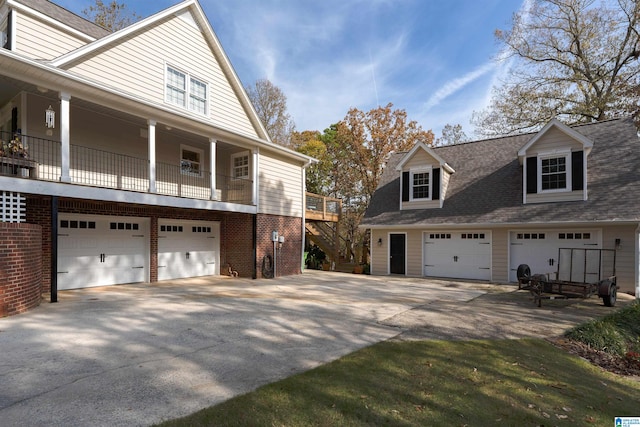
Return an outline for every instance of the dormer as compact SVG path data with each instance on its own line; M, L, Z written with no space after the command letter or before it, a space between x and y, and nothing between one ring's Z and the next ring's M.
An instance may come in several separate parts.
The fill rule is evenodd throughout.
M587 158L593 146L593 142L581 134L558 121L553 119L518 151L519 162L523 167L523 204L532 203L578 201L587 200Z
M396 168L400 173L401 178L400 183L400 210L419 209L442 208L450 176L455 171L426 144L419 142L402 158Z

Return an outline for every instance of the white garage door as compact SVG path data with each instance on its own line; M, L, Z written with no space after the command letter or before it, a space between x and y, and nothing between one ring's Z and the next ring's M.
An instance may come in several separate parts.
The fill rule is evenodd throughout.
M219 222L194 221L180 220L160 219L158 227L158 280L165 280L219 274L219 239L220 229Z
M148 281L148 220L143 218L95 216L60 214L58 226L58 289L62 290L119 284Z
M561 230L537 230L515 231L510 232L510 270L509 281L517 282L517 267L521 264L528 264L533 274L549 274L550 279L556 279L556 274L558 267L558 260L559 248L579 248L594 249L601 248L601 235L598 229L565 229Z
M489 231L455 231L439 232L424 232L424 276L457 278L464 279L491 280L491 236Z

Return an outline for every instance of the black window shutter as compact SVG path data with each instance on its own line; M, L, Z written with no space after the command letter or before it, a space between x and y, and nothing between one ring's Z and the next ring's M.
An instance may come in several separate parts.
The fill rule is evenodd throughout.
M402 175L402 201L409 201L410 183L410 173L408 172L403 172Z
M440 197L440 168L437 168L432 170L432 200L438 200Z
M2 48L9 49L11 48L12 30L12 11L10 11L7 18L6 39L5 43Z
M527 194L537 193L537 157L528 157L526 160L526 167L527 171L526 182L526 190Z
M572 171L571 175L572 179L572 190L583 190L584 188L583 184L584 178L584 172L583 151L576 151L571 153L571 165Z

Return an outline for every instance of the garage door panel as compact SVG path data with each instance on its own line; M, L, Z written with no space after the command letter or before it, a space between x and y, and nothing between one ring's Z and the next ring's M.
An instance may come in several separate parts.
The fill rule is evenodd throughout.
M491 255L490 232L486 231L464 232L458 231L454 232L424 232L424 276L443 277L480 280L491 280Z
M145 234L148 227L148 221L142 218L95 216L60 214L58 242L58 289L62 290L127 283L142 282L147 280L148 241Z
M601 248L600 237L600 231L596 229L580 229L540 230L512 231L510 235L510 271L509 277L512 282L517 281L517 267L521 264L528 264L533 274L545 274L554 279L558 278L558 267L562 270L559 274L564 278L571 276L584 278L585 273L584 262L584 252L574 254L574 262L571 261L571 254L567 254L565 259L559 259L559 248L592 249Z
M159 224L158 239L158 280L164 280L219 274L219 222L160 219Z

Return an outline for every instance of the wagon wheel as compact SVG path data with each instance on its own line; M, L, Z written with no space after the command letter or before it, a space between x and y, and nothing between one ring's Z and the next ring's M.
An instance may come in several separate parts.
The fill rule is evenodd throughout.
M600 293L602 297L604 305L608 307L614 307L617 299L617 285L610 280L606 280L601 282L599 286L600 288Z
M522 285L525 285L530 282L531 276L531 272L530 267L526 264L520 264L517 269L517 277L519 289L522 289Z

